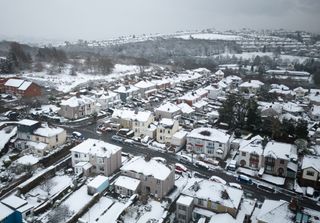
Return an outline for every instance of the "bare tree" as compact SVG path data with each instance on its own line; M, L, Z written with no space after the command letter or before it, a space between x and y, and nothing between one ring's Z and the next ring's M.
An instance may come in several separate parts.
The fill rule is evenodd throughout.
M47 197L51 196L50 195L50 193L52 189L56 184L56 182L52 181L53 180L48 177L50 176L46 177L45 178L45 179L43 183L44 184L41 184L40 188L47 193Z
M71 216L71 212L68 206L66 205L61 205L52 210L52 212L48 215L48 219L47 223L59 223L66 222L67 219Z

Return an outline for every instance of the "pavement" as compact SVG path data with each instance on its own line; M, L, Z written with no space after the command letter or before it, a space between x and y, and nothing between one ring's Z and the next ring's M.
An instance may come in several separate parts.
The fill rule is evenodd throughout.
M92 138L102 140L106 142L114 144L122 147L122 152L129 153L135 156L141 155L139 156L149 155L152 157L161 157L166 159L169 164L181 163L185 166L191 171L197 172L205 178L209 178L213 175L220 177L229 183L233 182L241 184L245 195L251 198L255 198L262 203L266 199L272 199L277 200L281 199L290 202L292 197L298 197L299 203L302 207L309 208L315 210L320 211L320 206L317 205L317 202L307 197L303 197L291 191L283 189L277 190L277 193L271 193L267 191L257 188L257 185L255 183L251 185L240 182L236 180L236 174L225 170L221 168L211 169L203 169L195 166L191 163L180 162L178 156L172 153L167 153L154 150L148 148L141 145L120 143L113 140L111 138L114 133L110 132L99 134L96 131L96 124L89 124L85 126L79 127L64 126L69 135L74 131L80 132L86 138Z

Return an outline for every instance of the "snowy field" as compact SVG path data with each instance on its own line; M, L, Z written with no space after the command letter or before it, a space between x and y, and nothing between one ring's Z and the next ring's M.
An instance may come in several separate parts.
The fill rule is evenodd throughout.
M78 85L83 84L89 81L97 80L104 81L110 81L119 79L124 76L134 74L139 72L140 68L137 66L116 64L114 69L112 73L108 75L103 75L99 74L95 75L91 74L79 73L75 76L69 75L71 66L67 66L60 74L50 75L45 72L41 72L35 73L37 72L27 73L23 74L23 77L27 78L28 80L33 81L43 86L51 87L59 91L65 92L69 92Z
M260 52L245 52L243 53L238 54L234 54L226 53L220 54L220 56L227 57L227 56L231 57L235 56L237 58L241 58L245 60L255 60L253 59L257 56L263 57L264 56L268 56L272 58L275 55L271 52L264 52L266 53ZM308 57L297 56L289 55L280 55L280 58L283 60L289 60L287 61L293 62L297 61L300 63L304 62Z
M235 35L218 34L214 33L205 33L201 34L197 34L185 35L178 36L175 38L180 38L188 40L191 39L196 39L213 40L238 40L242 39L242 37Z

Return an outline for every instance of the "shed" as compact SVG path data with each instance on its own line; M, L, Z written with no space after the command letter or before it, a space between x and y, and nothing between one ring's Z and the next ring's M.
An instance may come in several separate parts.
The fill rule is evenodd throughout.
M96 177L87 185L87 191L89 195L94 195L96 193L102 193L109 185L109 178L101 175L100 175Z

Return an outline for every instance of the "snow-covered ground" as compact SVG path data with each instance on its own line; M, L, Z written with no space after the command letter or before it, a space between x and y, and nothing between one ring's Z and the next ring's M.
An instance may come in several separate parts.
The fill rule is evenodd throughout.
M7 127L1 130L0 131L0 152L4 147L7 143L8 143L12 136L13 137L17 132L17 127L14 128L10 131L9 131L11 127ZM6 132L7 131L9 132Z
M242 39L242 37L235 35L218 34L216 33L203 33L199 34L195 34L187 35L176 36L176 38L180 38L189 40L190 39L196 39L213 40L238 40Z
M153 219L157 220L161 219L163 215L165 210L164 209L165 204L163 204L157 201L151 200L147 205L137 206L132 206L128 209L127 213L123 218L124 222L129 223L144 223L149 221L147 220Z
M33 81L43 86L48 86L53 88L59 91L65 92L69 92L78 85L83 84L89 81L95 80L106 81L110 81L118 79L127 75L138 73L140 70L139 66L129 65L116 64L112 73L108 75L97 74L97 75L81 73L77 73L77 75L73 76L69 74L70 72L71 66L67 66L60 74L51 75L45 72L37 72L27 73L23 74L23 77L29 79L27 80Z
M88 223L93 223L97 221L99 219L103 212L107 211L114 202L114 201L109 198L105 197L101 197L98 203L96 203L91 209L80 218Z
M57 175L50 179L44 184L39 185L27 193L25 196L28 203L35 207L40 203L37 201L41 201L47 198L48 195L47 188L51 196L52 196L64 189L66 187L70 185L72 181L71 177L67 175Z
M116 201L110 208L106 213L104 213L100 216L98 221L95 222L103 223L107 222L114 223L116 222L119 216L124 210L126 206L124 203L118 202Z
M272 58L275 55L271 52L264 52L266 53L260 52L243 52L245 53L235 54L225 53L218 55L221 56L225 57L229 56L230 58L232 57L241 58L245 60L251 60L253 61L256 56L261 56L259 57L268 56ZM279 55L282 60L287 60L291 62L297 61L300 63L304 62L308 57L297 56L289 55Z
M77 212L87 204L92 198L92 196L88 195L87 190L87 185L84 185L76 191L61 204L61 205L65 205L69 207L69 209L72 213L76 213Z
M41 107L39 108L34 108L30 109L30 112L28 113L36 115L39 114L43 114L56 113L61 109L55 105L41 105Z

